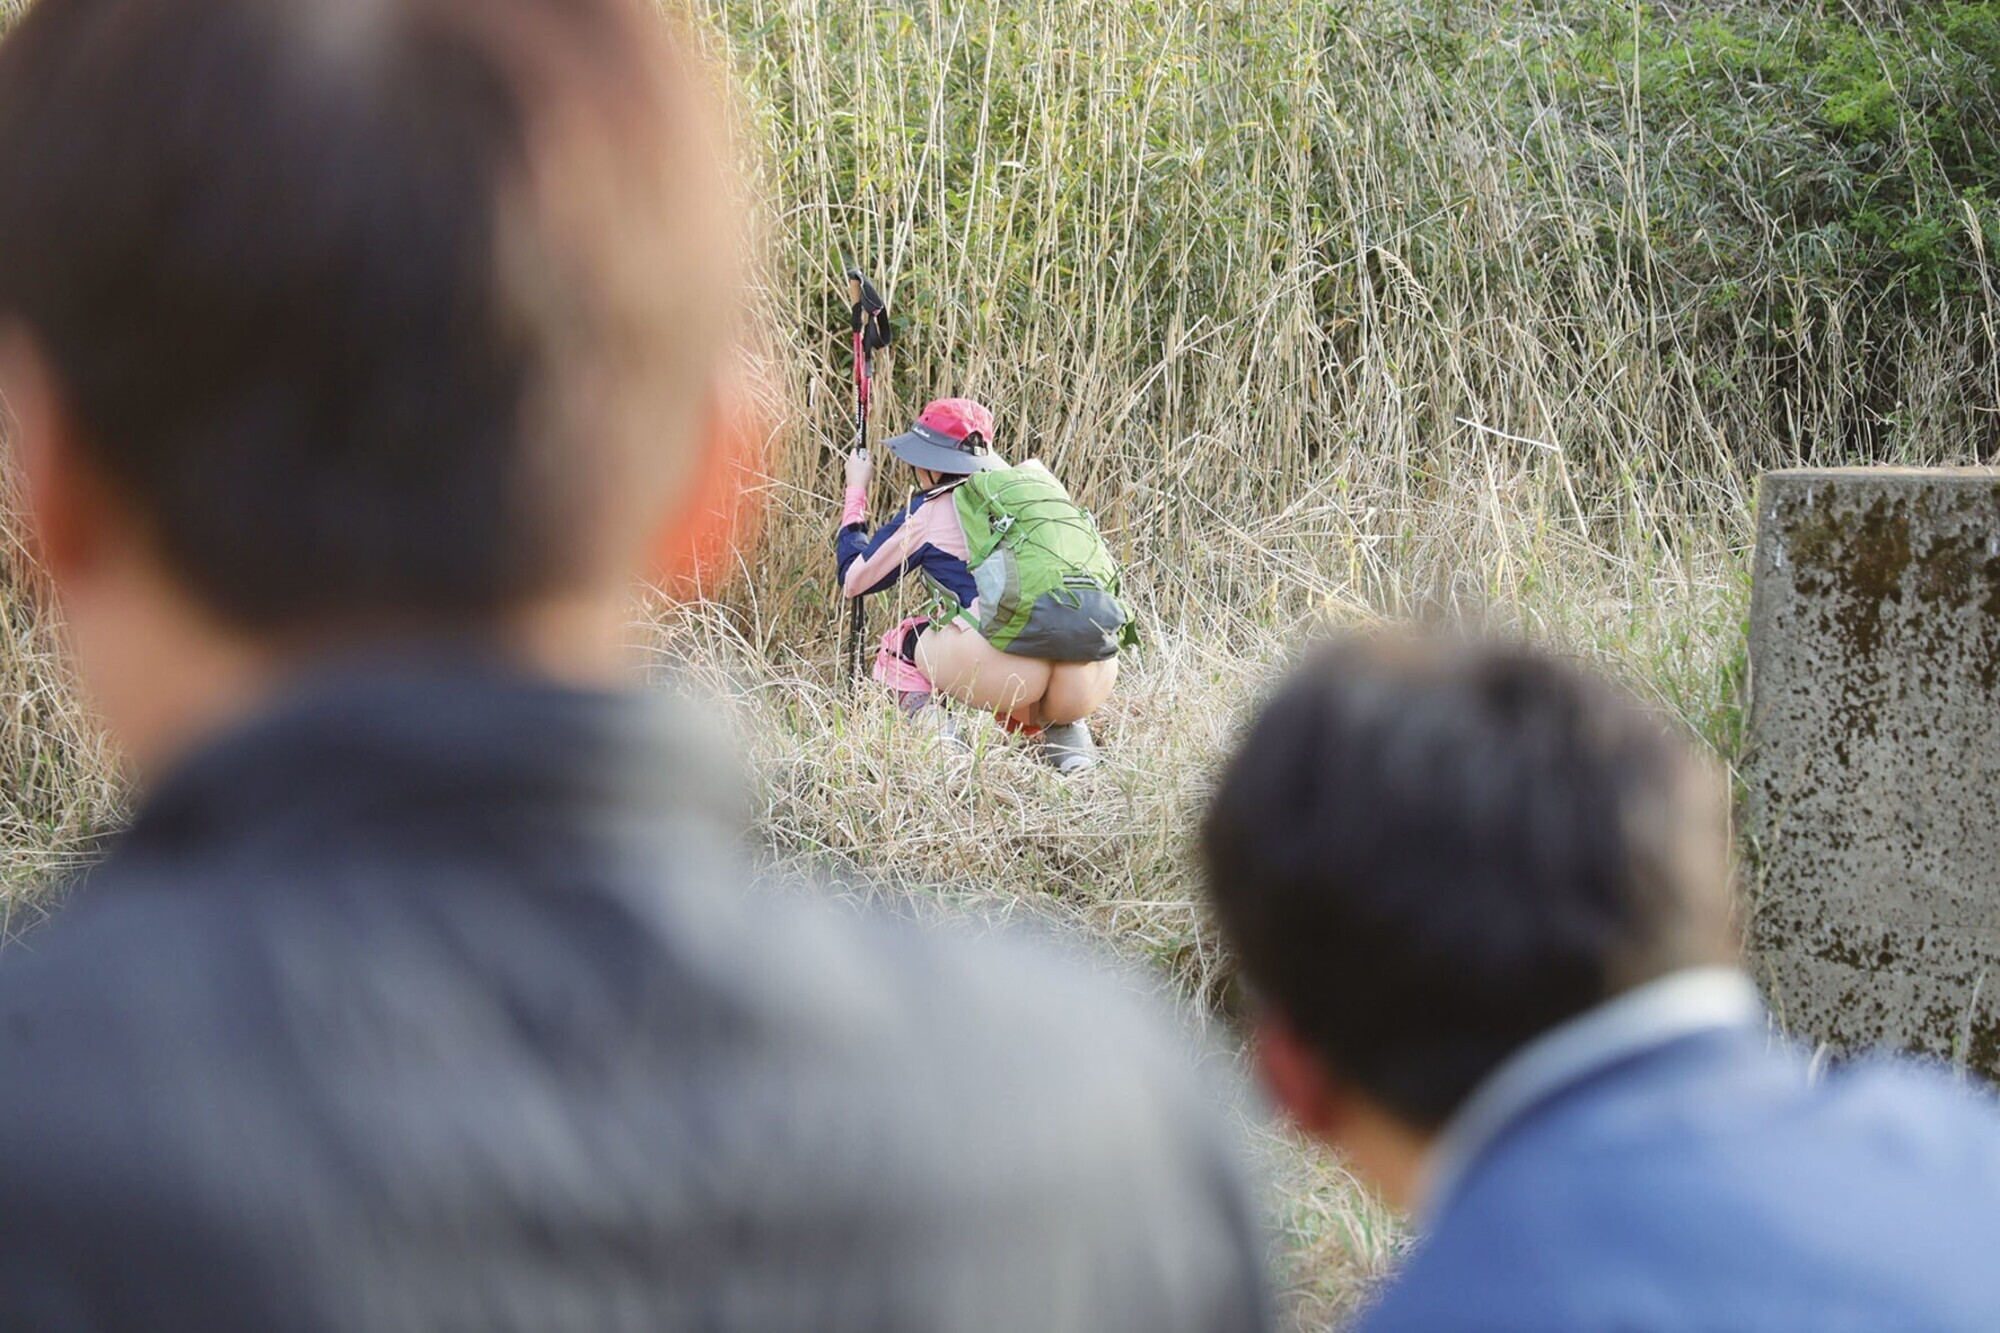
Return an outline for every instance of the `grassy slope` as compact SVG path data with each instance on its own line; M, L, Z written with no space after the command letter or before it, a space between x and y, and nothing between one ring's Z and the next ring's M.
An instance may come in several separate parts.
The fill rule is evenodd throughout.
M769 261L760 292L761 373L782 428L770 443L766 539L695 608L657 610L635 633L658 657L724 699L757 765L774 870L892 877L897 891L993 918L1049 914L1160 966L1193 996L1216 997L1225 973L1184 856L1190 826L1219 749L1266 674L1317 623L1451 614L1525 631L1590 657L1657 701L1727 760L1737 751L1754 473L1797 460L1965 461L1997 443L1992 174L1995 5L1735 4L1641 8L1589 0L1182 0L710 1L702 29L739 76L744 135L761 157L751 190ZM1091 505L1129 565L1149 637L1103 721L1110 762L1088 782L1063 785L988 734L969 770L941 772L876 700L837 687L826 550L847 402L837 275L852 254L879 271L905 326L877 407L891 421L938 393L970 392L1000 408L1007 453L1045 456ZM118 803L9 551L0 597L0 868L16 923L36 911L30 885L83 853ZM1334 1163L1272 1140L1285 1262L1305 1326L1348 1307L1401 1240Z
M893 874L914 893L951 889L987 915L1054 910L1214 998L1224 975L1185 857L1189 830L1218 751L1266 672L1313 626L1395 616L1464 616L1561 644L1624 678L1729 761L1739 746L1755 472L1798 461L1965 461L1996 446L1993 276L1984 258L2000 227L1970 162L1994 166L1995 6L1700 6L1683 12L1594 3L1097 3L1075 0L837 5L794 0L733 0L710 15L746 90L746 135L762 148L770 371L789 426L774 442L769 539L719 594L728 608L662 617L661 652L729 697L759 760L774 858L783 865ZM1111 761L1089 784L1060 785L990 736L974 773L944 776L875 698L847 699L833 681L825 547L846 404L836 277L852 254L885 276L906 328L880 409L891 420L938 393L970 392L998 405L1008 453L1045 456L1084 496L1129 562L1150 635L1104 721ZM1401 1242L1333 1164L1284 1146L1274 1153L1286 1263L1304 1326L1346 1307Z

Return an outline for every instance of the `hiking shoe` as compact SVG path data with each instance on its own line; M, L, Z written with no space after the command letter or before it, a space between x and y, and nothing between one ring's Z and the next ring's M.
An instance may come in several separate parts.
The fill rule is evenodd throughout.
M1061 774L1068 775L1083 772L1095 765L1097 748L1086 722L1076 722L1046 726L1041 733L1042 757Z
M957 752L970 752L970 743L961 735L957 721L949 711L928 695L918 695L901 702L901 706L907 720L921 732L947 750Z

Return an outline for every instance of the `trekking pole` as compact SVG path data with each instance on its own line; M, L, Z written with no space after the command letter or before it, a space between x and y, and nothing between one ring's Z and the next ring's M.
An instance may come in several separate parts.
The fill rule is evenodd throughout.
M889 344L893 336L886 305L871 283L857 266L847 269L853 342L853 371L856 389L854 452L865 458L867 451L867 426L871 397L874 351ZM862 670L865 617L862 597L851 598L844 651L850 687L858 683Z

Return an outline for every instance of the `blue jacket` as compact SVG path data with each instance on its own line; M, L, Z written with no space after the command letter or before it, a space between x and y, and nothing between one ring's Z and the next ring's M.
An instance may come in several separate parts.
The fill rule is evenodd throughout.
M1812 1083L1802 1057L1740 1024L1682 1036L1590 1072L1515 1115L1465 1163L1416 1253L1359 1327L1379 1333L1403 1329L1562 1330L2000 1330L2000 1115L1989 1100L1930 1072L1883 1062L1858 1063Z

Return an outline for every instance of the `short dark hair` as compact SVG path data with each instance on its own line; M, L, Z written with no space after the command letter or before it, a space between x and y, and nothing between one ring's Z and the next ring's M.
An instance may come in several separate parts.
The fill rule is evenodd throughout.
M1201 850L1212 903L1253 995L1274 1006L1333 1069L1410 1124L1439 1128L1486 1075L1526 1041L1619 992L1678 968L1736 958L1726 843L1726 807L1715 775L1636 703L1580 669L1521 647L1389 636L1344 638L1312 653L1259 713L1224 773L1202 829Z
M224 619L259 630L352 620L482 618L606 572L643 550L646 523L691 472L695 418L714 353L702 344L730 290L713 200L722 179L699 85L667 21L632 0L38 0L0 45L0 320L22 323L53 366L92 462L144 519L172 571Z

